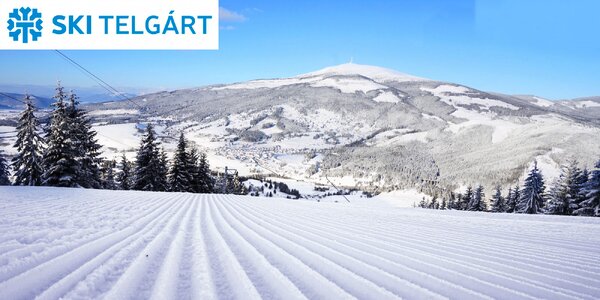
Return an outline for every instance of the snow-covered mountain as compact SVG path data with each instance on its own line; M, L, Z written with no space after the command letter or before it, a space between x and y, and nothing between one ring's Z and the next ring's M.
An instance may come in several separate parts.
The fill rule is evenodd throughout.
M449 187L480 183L485 185L512 184L536 158L547 177L555 177L560 163L573 156L589 166L600 157L600 100L595 98L556 102L533 96L513 96L481 91L467 86L421 78L377 67L352 64L345 64L289 78L257 80L225 85L217 85L144 95L134 99L143 109L127 101L92 104L87 107L96 120L101 142L107 146L107 152L117 154L121 151L133 151L138 144L140 123L155 121L165 142L170 143L179 132L186 132L188 137L207 150L214 167L232 166L244 173L258 173L269 174L273 171L282 176L324 183L327 178L340 185L368 188L403 188L434 181Z

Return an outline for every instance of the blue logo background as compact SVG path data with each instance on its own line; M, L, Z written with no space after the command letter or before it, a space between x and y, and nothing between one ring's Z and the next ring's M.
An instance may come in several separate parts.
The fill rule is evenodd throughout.
M14 9L13 12L9 13L8 28L9 32L9 36L13 38L13 41L19 41L19 37L21 36L21 40L23 44L29 43L30 37L32 41L36 41L42 34L42 15L36 8L32 9L28 7L24 8L23 7L19 9Z

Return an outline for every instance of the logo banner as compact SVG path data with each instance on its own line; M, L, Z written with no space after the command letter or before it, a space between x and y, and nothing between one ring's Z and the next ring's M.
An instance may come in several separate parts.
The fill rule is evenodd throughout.
M5 0L0 6L0 49L11 50L61 49L70 50L128 50L219 50L219 0L84 0L33 0L29 1Z

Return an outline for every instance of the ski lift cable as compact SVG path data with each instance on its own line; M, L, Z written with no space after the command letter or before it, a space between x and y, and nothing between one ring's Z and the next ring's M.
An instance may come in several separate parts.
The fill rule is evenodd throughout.
M129 97L128 97L109 84L98 76L93 73L89 70L61 51L59 50L54 50L58 55L76 67L85 74L90 77L99 84L99 85L110 93L118 96L125 100L126 100L138 107L138 108L143 109L143 106L134 101Z
M18 99L8 94L1 92L0 91L0 95L4 96L12 100L14 100L23 104L28 104L25 101Z
M85 67L63 52L59 50L54 50L58 55L66 61L74 66L78 69L84 74L110 93L115 95L131 103L142 111L143 110L148 108L138 103L129 97L125 94L121 92L101 78ZM160 114L155 110L148 110L158 116ZM170 138L177 139L176 137L167 136ZM182 107L177 109L182 109ZM183 132L183 128L181 131Z

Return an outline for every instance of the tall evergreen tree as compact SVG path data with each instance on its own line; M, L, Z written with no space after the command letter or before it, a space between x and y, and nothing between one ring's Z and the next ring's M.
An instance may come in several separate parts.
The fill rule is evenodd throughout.
M102 163L101 172L102 188L104 189L111 190L115 190L119 187L118 186L115 180L114 171L115 166L116 168L116 162L113 160L107 160Z
M29 95L25 95L25 110L21 113L17 127L17 139L14 145L18 153L12 160L12 165L15 177L14 185L38 186L42 184L43 170L43 160L42 156L44 149L44 143L42 138L39 134L39 122L37 118L34 114L35 108Z
M131 162L128 161L125 155L126 154L123 154L119 165L120 169L119 173L117 175L117 180L119 189L124 190L130 190L132 186L133 182L132 181L132 170Z
M163 148L160 148L159 157L158 174L157 172L158 181L160 188L161 191L167 191L170 189L168 179L169 168L168 167L169 163L167 154Z
M546 212L550 214L566 215L570 215L579 208L580 204L584 199L585 197L583 189L588 180L582 180L582 172L577 165L577 161L573 160L562 167L560 176L554 184L550 191Z
M456 197L454 192L450 192L449 197L448 203L447 205L447 209L451 210L456 209Z
M536 214L541 213L544 207L545 203L544 194L545 188L543 176L537 166L537 161L534 161L534 165L524 182L524 187L517 204L516 211L517 213Z
M470 211L485 211L487 210L487 206L485 201L485 197L483 185L479 185L476 189L474 193L468 209Z
M102 146L98 144L96 137L96 133L92 128L91 122L87 115L86 111L78 107L79 104L77 95L71 92L69 96L69 101L67 109L69 121L71 125L69 134L73 146L77 153L77 160L80 166L80 172L77 178L77 184L85 188L101 188L103 184L101 177L101 168L102 162L100 150Z
M594 169L591 173L588 183L586 186L586 199L581 203L581 207L574 213L578 215L593 216L600 217L600 159L595 165Z
M50 125L47 130L46 139L47 147L44 152L43 159L44 167L43 184L50 186L73 187L79 186L77 182L78 176L80 175L81 167L77 159L79 152L75 147L73 142L71 118L69 116L68 107L65 102L67 98L63 88L59 83L56 89L55 101L53 104L54 109L51 114L51 118Z
M467 189L463 195L459 199L459 210L468 210L470 206L470 204L473 200L473 191L472 186L468 185Z
M147 124L146 133L142 139L141 144L136 157L135 176L133 187L134 190L151 191L166 191L166 166L163 165L163 157L160 148L160 143L158 142L152 124Z
M509 190L508 199L507 197L506 206L506 212L509 213L515 213L516 211L517 203L519 202L521 195L521 191L518 183L513 189Z
M196 193L201 193L201 185L199 169L199 163L200 155L196 147L192 146L189 151L189 159L188 172L190 175L191 180L190 184L190 188L191 192Z
M3 153L0 149L0 186L9 185L11 184L10 178L9 167L6 159Z
M504 197L502 195L501 188L498 184L498 186L496 186L495 192L491 200L491 207L490 211L493 212L497 213L506 212L506 206Z
M196 167L192 165L190 156L188 152L187 142L183 133L181 133L178 143L176 151L174 155L169 176L170 191L177 192L194 192L192 186L193 178L192 173Z
M206 153L202 152L201 151L198 165L200 182L201 182L201 188L200 193L212 193L214 190L215 181L211 175L210 166L207 157Z

